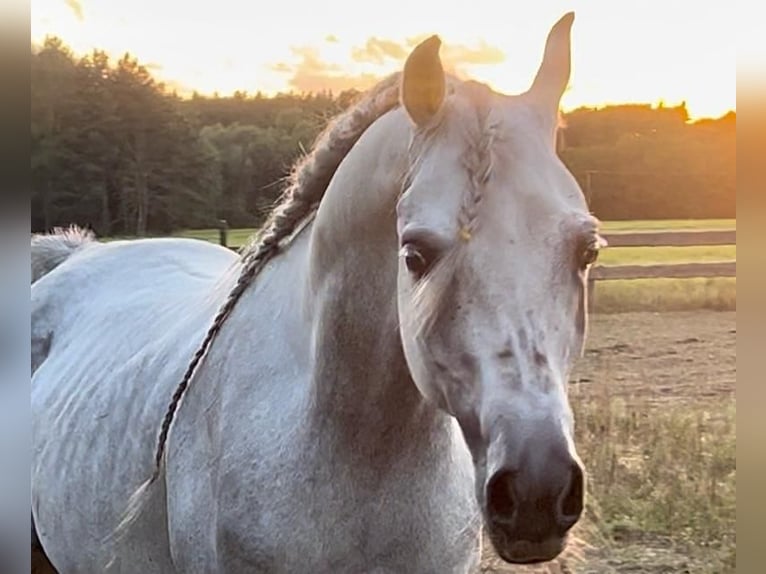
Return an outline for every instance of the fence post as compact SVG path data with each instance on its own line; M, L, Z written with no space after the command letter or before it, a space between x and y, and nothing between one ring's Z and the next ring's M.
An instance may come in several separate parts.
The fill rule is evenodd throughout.
M594 172L591 170L587 170L585 173L586 177L585 186L585 191L586 203L592 212L592 176Z
M595 277L589 272L587 283L587 310L588 314L592 313L593 309L593 305L594 295L596 284Z
M220 219L218 223L219 223L219 241L220 245L224 247L228 247L227 234L228 236L228 222L224 219Z

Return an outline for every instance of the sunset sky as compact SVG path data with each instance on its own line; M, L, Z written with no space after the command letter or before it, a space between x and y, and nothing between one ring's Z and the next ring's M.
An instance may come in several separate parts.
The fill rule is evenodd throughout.
M280 0L274 2L158 0L35 0L31 5L31 42L40 43L46 35L57 35L79 56L99 47L116 57L128 51L149 67L155 77L181 92L228 95L238 89L253 92L340 90L353 87L363 90L382 76L399 68L410 49L419 39L436 32L443 40L442 56L446 67L459 74L487 82L500 92L517 93L528 88L542 56L545 38L552 24L567 11L574 10L572 79L562 102L563 109L628 102L676 104L685 99L692 117L717 117L736 107L736 43L732 5L719 0L644 0L639 3L610 0L532 0L524 3L507 0L386 0L375 2Z

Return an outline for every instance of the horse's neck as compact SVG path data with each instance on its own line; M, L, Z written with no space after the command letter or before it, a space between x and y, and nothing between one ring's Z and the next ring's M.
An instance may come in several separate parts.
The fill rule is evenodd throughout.
M370 128L340 167L326 195L313 226L309 256L312 317L312 414L314 421L337 440L352 442L351 451L363 456L373 453L377 459L400 455L403 449L431 448L437 444L448 419L423 401L410 377L403 353L398 328L397 299L397 246L395 205L406 163L407 132L401 118L391 114Z

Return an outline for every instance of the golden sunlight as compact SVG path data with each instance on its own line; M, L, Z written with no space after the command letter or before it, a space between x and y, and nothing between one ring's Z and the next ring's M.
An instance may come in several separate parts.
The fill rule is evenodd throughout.
M677 104L684 100L692 117L718 117L736 108L736 55L733 16L721 0L682 3L651 0L636 5L600 0L547 0L519 5L497 0L476 0L460 8L435 1L387 0L384 13L370 11L346 0L328 0L320 4L283 0L267 7L230 0L201 4L170 0L159 3L152 0L101 2L94 0L37 0L31 6L31 41L39 45L48 34L58 36L79 55L101 48L116 58L128 51L146 65L154 76L182 94L199 93L227 95L235 91L262 92L362 89L399 67L416 40L434 32L442 36L444 64L455 73L487 82L500 91L514 93L527 89L539 63L548 29L565 11L574 10L572 82L563 100L563 109L629 102Z

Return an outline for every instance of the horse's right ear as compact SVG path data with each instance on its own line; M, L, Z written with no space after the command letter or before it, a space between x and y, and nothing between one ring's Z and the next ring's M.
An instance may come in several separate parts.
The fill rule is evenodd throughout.
M443 67L439 55L441 43L440 37L433 35L416 46L405 62L401 85L401 103L414 123L419 126L427 124L441 107L445 96L446 81Z

